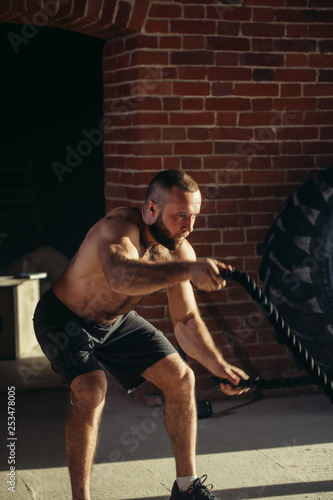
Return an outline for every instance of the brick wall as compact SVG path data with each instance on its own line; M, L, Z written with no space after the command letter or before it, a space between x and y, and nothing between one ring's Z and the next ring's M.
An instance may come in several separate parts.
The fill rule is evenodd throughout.
M135 205L143 202L146 185L160 169L181 168L191 173L200 185L203 196L202 213L190 238L198 256L220 259L248 272L256 279L263 241L279 207L290 193L317 170L332 165L333 149L333 10L330 0L243 0L242 5L238 2L156 1L151 2L142 33L110 40L105 47L104 71L106 132L105 137L106 196L108 209L124 204ZM270 376L289 375L294 370L285 349L273 340L271 329L239 285L228 284L226 289L217 293L196 292L201 311L216 341L228 360L245 368L251 375ZM140 308L141 313L173 338L164 293L144 299ZM194 362L199 393L212 397L207 372Z
M190 239L198 255L215 257L247 271L256 279L263 241L278 209L290 193L317 170L332 165L333 99L333 9L331 0L115 0L104 2L100 0L44 0L40 2L13 2L5 0L0 5L0 21L22 24L22 34L9 40L15 51L25 46L42 26L69 29L108 40L104 54L105 170L106 209L122 204L133 205L143 202L146 185L160 169L183 168L193 175L201 187L203 198L202 214ZM216 341L228 360L245 368L252 375L271 376L288 374L293 370L286 351L273 340L271 329L239 286L229 284L222 292L211 294L196 292L201 311ZM174 339L164 296L161 292L142 301L140 312ZM199 393L213 397L219 393L210 391L208 373L194 362Z

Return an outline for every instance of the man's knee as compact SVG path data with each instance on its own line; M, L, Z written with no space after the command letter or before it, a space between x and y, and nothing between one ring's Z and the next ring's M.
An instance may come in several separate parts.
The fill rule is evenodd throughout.
M183 392L190 393L194 392L195 386L195 376L193 370L186 364L181 361L178 367L174 371L169 374L167 387L165 392Z
M97 371L90 372L86 374L80 375L73 380L70 387L72 400L74 406L81 406L88 410L93 410L104 404L107 387L107 383L105 373L101 370L95 370Z

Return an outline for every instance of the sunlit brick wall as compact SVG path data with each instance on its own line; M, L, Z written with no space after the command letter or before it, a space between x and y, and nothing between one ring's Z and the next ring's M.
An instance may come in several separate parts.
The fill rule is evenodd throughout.
M181 168L191 173L200 185L203 196L202 214L190 239L199 257L215 257L247 271L256 279L263 241L278 209L289 194L315 171L332 165L333 149L332 137L333 127L333 9L329 0L244 0L242 4L233 2L152 1L142 34L113 39L105 47L104 71L105 85L105 117L107 125L105 136L106 197L108 209L120 205L137 205L143 201L146 185L160 169ZM227 289L217 293L196 292L202 313L216 341L228 360L244 367L251 375L278 376L291 373L292 365L284 348L274 341L271 330L244 291L237 285L228 284ZM157 294L144 300L140 312L169 335L172 331L164 294ZM194 363L198 389L212 396L206 371Z

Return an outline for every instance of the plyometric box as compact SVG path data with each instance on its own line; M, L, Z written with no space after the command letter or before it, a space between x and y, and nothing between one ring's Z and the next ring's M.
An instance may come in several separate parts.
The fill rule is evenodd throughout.
M11 277L0 277L0 359L14 359L26 356L37 344L37 341L34 332L32 320L35 308L40 296L40 284L38 279L18 279Z

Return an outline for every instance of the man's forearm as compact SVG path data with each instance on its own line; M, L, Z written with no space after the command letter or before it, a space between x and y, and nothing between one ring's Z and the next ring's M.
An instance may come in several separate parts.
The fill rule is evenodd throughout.
M214 373L223 359L223 356L217 348L204 322L199 315L192 315L184 322L178 322L175 327L175 334L178 342L182 349L190 356L198 361L209 370Z
M150 294L189 279L189 263L185 262L172 262L164 264L152 263L146 263L135 260L127 260L113 267L107 277L110 287L114 291L121 294L133 296Z

